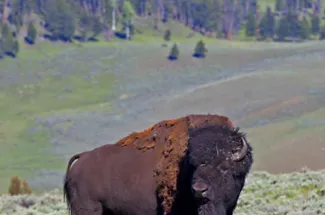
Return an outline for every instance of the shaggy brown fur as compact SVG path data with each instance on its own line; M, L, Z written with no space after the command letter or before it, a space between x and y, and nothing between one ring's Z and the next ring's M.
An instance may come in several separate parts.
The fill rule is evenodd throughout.
M128 146L132 146L142 151L153 149L155 149L157 157L158 165L156 166L155 173L158 190L158 195L162 200L162 204L164 211L164 215L168 214L170 211L174 201L177 188L177 180L179 172L179 165L181 158L183 158L188 148L188 141L189 137L188 133L190 129L201 127L207 125L224 125L230 128L234 128L233 124L227 117L218 115L205 115L191 115L171 120L165 120L158 123L149 128L146 129L141 132L135 132L117 142L117 144L123 147Z

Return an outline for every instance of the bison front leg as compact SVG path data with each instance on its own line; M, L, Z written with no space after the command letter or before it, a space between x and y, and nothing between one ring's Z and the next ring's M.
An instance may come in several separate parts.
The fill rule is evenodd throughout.
M71 214L74 215L103 215L103 208L100 202L94 202L90 200L86 202L78 202L77 204L73 204L71 208Z

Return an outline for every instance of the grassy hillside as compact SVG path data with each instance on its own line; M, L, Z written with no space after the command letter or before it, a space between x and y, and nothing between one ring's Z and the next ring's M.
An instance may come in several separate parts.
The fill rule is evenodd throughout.
M162 38L148 33L135 37L135 41L119 43L119 41L90 43L81 46L59 43L40 42L33 47L24 45L17 59L7 59L0 61L0 170L0 191L6 193L10 177L16 175L26 178L35 190L52 189L61 185L66 162L72 154L104 144L113 142L135 130L140 130L164 118L177 117L187 112L211 112L229 115L235 121L247 113L248 109L230 109L235 106L227 99L241 97L250 90L249 86L257 82L249 82L244 85L243 77L252 73L265 74L265 70L276 75L271 77L266 75L259 86L265 86L255 98L245 102L252 103L250 117L238 124L251 129L253 143L256 147L257 165L260 169L273 170L264 165L270 161L263 161L264 149L259 147L262 138L268 131L269 127L261 127L255 122L260 116L253 112L270 104L293 94L297 88L292 80L300 80L301 89L309 89L311 85L316 83L315 90L319 90L322 80L321 72L324 65L315 63L315 56L324 56L324 45L319 42L292 44L228 42L196 36L192 38L181 37L185 30L181 30L172 39L168 48L161 48ZM190 91L208 83L213 85L217 81L224 81L228 79L241 81L233 84L215 85L223 87L219 91L206 93L196 98ZM209 51L206 59L199 60L191 57L197 39L203 39ZM169 62L166 58L174 41L180 46L180 59L175 62ZM266 92L270 92L275 80L284 79L277 86L281 93L273 93L274 99L258 102L259 95L264 98ZM211 96L219 96L219 105L213 104L207 106L199 99L205 99ZM285 71L294 70L294 65L299 63L299 73L288 75ZM308 135L316 134L319 139L323 135L313 127ZM316 109L324 104L320 102L313 102L311 107ZM287 92L284 83L292 83ZM311 98L321 99L322 92ZM288 153L290 145L284 144ZM179 96L177 100L173 100L175 95ZM231 90L235 85L239 89ZM318 160L314 167L319 167ZM309 72L308 79L305 71ZM176 108L172 108L175 101ZM265 118L272 117L265 114Z
M305 215L309 214L318 214L325 215L325 209L324 201L325 193L325 171L321 172L314 172L273 175L264 172L254 173L250 174L247 180L246 185L240 197L237 208L234 214L239 215L253 214L258 215L274 215L297 214ZM65 202L63 202L63 194L58 190L55 190L41 195L21 196L16 196L12 197L7 195L0 196L0 214L7 215L39 215L43 214L60 215L68 215Z

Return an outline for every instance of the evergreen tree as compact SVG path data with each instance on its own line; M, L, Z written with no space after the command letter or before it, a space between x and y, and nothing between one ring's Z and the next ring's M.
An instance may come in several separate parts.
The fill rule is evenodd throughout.
M93 16L92 21L92 36L90 37L95 38L103 31L104 27L102 23L100 21L98 17Z
M90 38L94 38L98 36L103 30L103 25L100 21L99 18L93 15L89 15L85 12L82 12L79 21L79 25L80 29L79 30L81 33L82 40L85 42L86 41Z
M286 0L276 0L275 6L275 10L278 11L283 11L281 10L285 9L286 5Z
M196 45L193 55L193 57L201 58L205 58L207 50L203 41L201 39Z
M79 30L81 35L80 35L83 42L86 42L88 40L89 34L91 30L91 19L90 15L89 15L84 11L82 11L80 15L79 22Z
M288 36L289 36L289 29L290 25L287 19L287 17L282 17L279 22L279 25L277 29L277 35L279 40L282 41Z
M301 9L305 8L305 6L306 0L299 0L298 4L299 3L298 9L299 7L299 10L303 10Z
M27 30L27 35L28 41L32 44L34 44L36 39L37 33L36 29L32 22L31 21L28 25Z
M134 17L135 13L135 12L131 3L127 0L125 0L123 3L123 14L122 12L123 19L123 23L126 34L126 39L131 39L130 34L131 36L130 28L132 24L132 18Z
M219 27L221 24L221 18L223 14L223 1L219 0L207 0L203 1L199 0L200 1L190 1L184 2L184 6L183 9L186 14L186 15L191 16L188 18L193 20L193 26L206 31L210 32L217 31Z
M320 31L320 17L317 15L313 15L311 19L311 33L314 34L318 34Z
M282 17L279 22L279 24L277 30L277 35L279 40L283 40L287 37L299 37L301 32L300 31L300 24L298 20L298 16L296 12L292 10L289 10L287 16Z
M3 41L1 37L0 38L0 59L2 59L3 58L5 54L3 48Z
M320 30L320 34L319 39L321 40L325 40L325 25L323 26L322 26Z
M300 24L300 38L303 39L308 39L310 34L310 26L308 21L306 17L304 15L303 19Z
M168 57L168 59L174 61L172 60L177 60L179 55L179 50L177 44L174 44L171 49L170 53Z
M19 43L17 39L15 39L13 43L12 49L12 53L14 56L18 56L17 55L19 51Z
M164 35L164 39L166 42L170 41L171 33L172 32L168 29L169 30L166 30Z
M12 5L10 13L8 17L8 21L17 28L17 33L23 24L23 18L24 12L20 4L22 3L21 0L17 0L12 2Z
M246 36L250 37L255 35L257 25L256 21L255 16L253 13L249 13L247 19L247 21L245 31Z
M299 37L299 33L300 25L298 20L298 16L296 12L294 10L290 9L288 12L286 19L287 19L288 25L288 36L295 37Z
M71 11L73 11L69 4L64 0L56 0L54 1L48 1L46 4L46 13L44 14L44 18L46 25L47 30L52 33L52 38L54 39L58 39L66 41L70 41L75 31L76 25L75 27L75 22L76 14Z
M275 18L270 7L268 5L266 12L266 13L262 19L259 25L260 33L260 34L264 39L269 38L267 37L273 38L275 31Z
M8 55L13 55L14 53L14 48L15 38L14 38L12 33L8 25L9 24L3 24L2 27L1 31L2 47L3 53L7 54Z

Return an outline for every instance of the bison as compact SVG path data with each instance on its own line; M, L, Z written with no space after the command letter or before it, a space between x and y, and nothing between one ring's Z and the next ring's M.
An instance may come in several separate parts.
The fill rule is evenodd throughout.
M113 144L109 144L72 156L68 163L64 183L64 194L71 215L100 215L104 214L137 215L231 215L236 207L239 196L245 183L245 179L253 163L252 148L246 140L245 134L236 129L227 117L216 115L190 115L176 119L162 121L143 131L133 133Z

